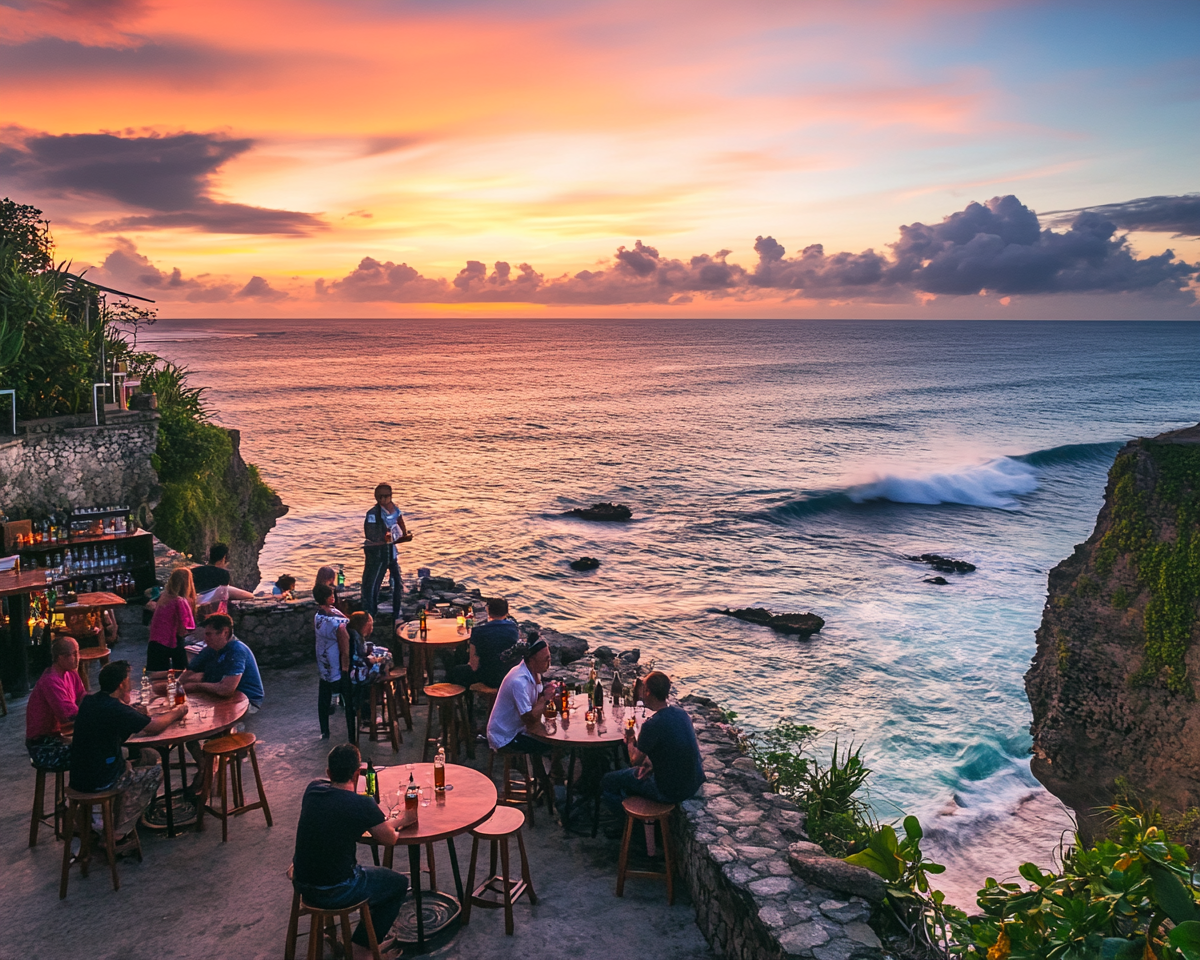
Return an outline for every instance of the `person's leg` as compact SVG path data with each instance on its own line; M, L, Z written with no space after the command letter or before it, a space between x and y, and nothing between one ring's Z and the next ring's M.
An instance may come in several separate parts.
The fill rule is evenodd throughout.
M148 641L146 653L146 668L151 673L156 673L167 670L171 665L171 650L154 641Z
M142 750L137 764L130 767L116 783L120 793L115 805L115 836L119 839L133 830L142 814L156 795L162 782L163 774L158 755L154 750Z
M606 808L616 816L623 816L622 802L627 796L638 794L638 788L637 768L632 767L618 770L609 771L600 780L601 798Z
M509 745L509 749L514 749L530 755L534 775L541 785L547 797L550 811L553 815L555 804L555 797L553 783L547 770L544 759L552 750L551 745L522 733L517 735Z
M353 684L349 672L344 672L339 683L340 693L343 703L348 735L348 742L356 743L358 738L357 723L357 711Z
M171 664L178 673L187 669L188 657L184 639L179 639L175 648L172 648Z
M318 691L318 711L319 721L322 738L330 737L329 718L331 707L331 701L334 685L326 680L319 680Z
M404 592L402 577L395 550L391 550L388 565L389 576L392 589L392 598L393 618L395 622L400 622L402 609L403 592Z
M362 868L367 878L367 894L371 919L377 942L381 942L388 937L391 929L399 913L408 890L408 878L404 875L383 867L367 866ZM352 937L353 943L365 948L368 942L364 924L359 922Z

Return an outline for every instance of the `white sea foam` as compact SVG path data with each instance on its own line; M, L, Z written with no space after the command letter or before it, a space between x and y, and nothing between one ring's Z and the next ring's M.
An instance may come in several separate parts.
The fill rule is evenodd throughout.
M1015 496L1031 493L1038 487L1037 470L1030 465L1007 457L1000 457L983 463L948 471L918 475L886 474L856 485L846 491L848 498L857 503L874 500L914 504L958 504L1011 510L1019 508Z

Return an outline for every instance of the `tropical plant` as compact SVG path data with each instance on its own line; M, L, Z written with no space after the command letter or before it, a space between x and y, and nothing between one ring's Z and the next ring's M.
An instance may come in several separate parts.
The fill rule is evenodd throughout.
M48 222L42 218L42 211L32 206L19 204L5 197L0 203L0 259L14 262L22 270L33 273L45 271L52 266L53 244L49 233Z

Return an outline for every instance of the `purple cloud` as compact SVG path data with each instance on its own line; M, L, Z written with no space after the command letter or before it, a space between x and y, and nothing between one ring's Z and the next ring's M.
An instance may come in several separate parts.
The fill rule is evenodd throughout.
M1084 212L1094 213L1113 223L1120 229L1138 231L1171 233L1178 237L1200 237L1200 193L1174 196L1154 196L1116 203L1064 211L1052 211L1048 216L1060 215L1053 222L1060 222L1065 218Z

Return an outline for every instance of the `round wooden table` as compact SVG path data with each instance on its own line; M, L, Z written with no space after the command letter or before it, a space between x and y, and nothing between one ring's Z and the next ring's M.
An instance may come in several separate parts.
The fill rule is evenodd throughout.
M188 693L189 715L181 720L175 721L157 735L136 734L126 741L125 745L156 749L162 758L164 777L164 800L166 816L167 837L175 837L175 830L170 767L170 750L175 747L180 748L181 775L183 779L182 789L186 797L190 790L186 774L186 760L183 750L185 744L226 734L246 713L250 704L245 694L237 692L231 697L223 698L202 692ZM150 706L151 717L160 715L171 708L163 697L158 697ZM204 722L198 719L197 708L211 709L211 714Z
M408 623L396 624L395 639L410 646L410 655L408 659L409 694L413 704L417 704L419 695L423 691L427 674L427 666L436 650L448 650L470 641L471 633L469 629L459 632L456 618L427 618L427 636L423 638L418 635L410 639L406 629Z
M429 806L418 806L418 824L402 829L397 844L408 846L412 894L417 934L415 942L419 951L423 950L427 936L438 934L457 917L457 913L445 919L440 926L426 931L422 904L420 854L422 845L446 840L459 908L463 902L464 894L453 838L478 826L495 811L498 799L497 789L489 777L471 768L447 763L445 781L448 788L444 794L434 794ZM400 764L378 771L381 807L386 811L393 808L397 811L404 805L403 793L411 773L418 786L433 793L433 763L414 763L411 770ZM387 847L384 864L392 866L393 847ZM379 937L387 937L387 931L381 931Z
M529 734L537 739L569 751L566 796L562 819L565 831L570 829L570 817L574 794L574 771L577 757L582 757L583 780L595 780L592 837L598 834L600 801L599 780L610 764L619 765L623 743L627 717L635 716L635 738L647 713L646 708L624 707L619 716L610 702L605 705L602 722L589 726L585 719L588 706L586 694L574 697L575 705L566 716L557 715L552 728L547 726L547 719L543 718L539 727Z

